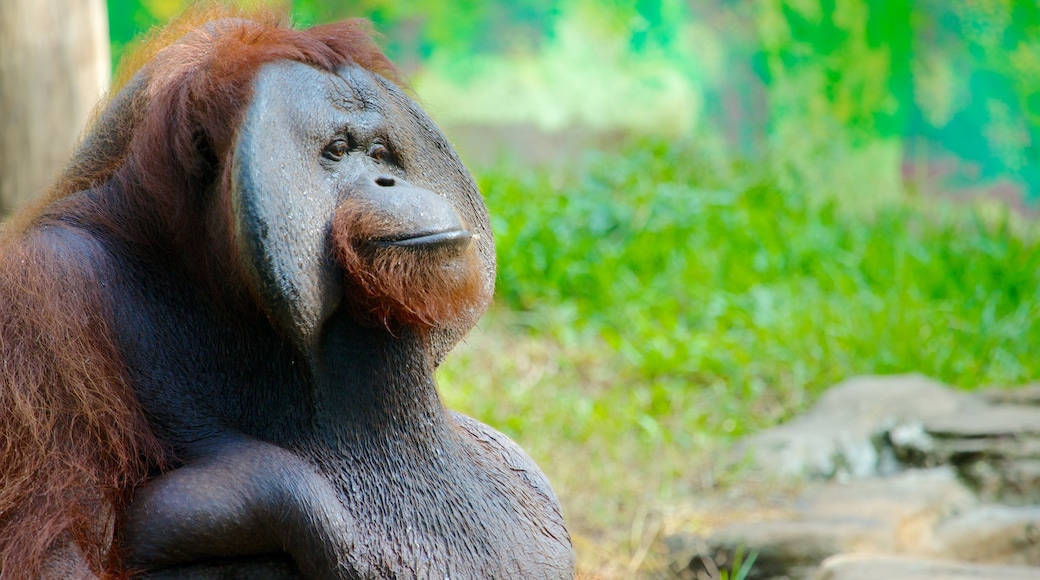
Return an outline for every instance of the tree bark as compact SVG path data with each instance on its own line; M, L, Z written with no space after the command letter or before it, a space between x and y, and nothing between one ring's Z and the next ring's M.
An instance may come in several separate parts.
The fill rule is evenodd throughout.
M69 157L97 102L108 86L111 67L106 2L102 0L4 0L0 13L0 217L12 212L47 189Z

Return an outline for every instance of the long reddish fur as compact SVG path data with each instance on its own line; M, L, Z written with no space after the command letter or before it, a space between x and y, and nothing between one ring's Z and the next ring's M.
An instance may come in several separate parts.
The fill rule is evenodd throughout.
M482 307L484 295L482 271L474 242L452 255L445 255L445 251L394 246L375 246L370 243L396 231L394 225L379 218L379 212L368 209L363 201L348 199L338 207L332 222L331 236L336 257L346 274L347 294L351 297L350 308L356 320L366 324L384 326L392 331L398 324L421 329L448 324L472 316L472 312Z
M81 568L103 577L124 576L112 538L115 518L150 468L163 464L164 451L143 415L110 332L101 276L84 256L65 254L45 231L65 216L122 237L145 257L196 256L188 267L203 282L216 286L229 274L240 276L233 263L226 166L235 132L251 94L252 81L262 64L287 58L330 71L351 62L397 80L391 65L372 42L366 22L355 20L298 31L286 26L278 15L237 12L221 8L197 10L179 20L140 50L139 69L147 78L141 117L107 130L127 145L85 155L84 169L66 172L42 201L0 226L0 579L15 579L54 576L55 558L78 559ZM101 189L101 203L71 194L89 188ZM199 26L216 18L225 18L217 25Z

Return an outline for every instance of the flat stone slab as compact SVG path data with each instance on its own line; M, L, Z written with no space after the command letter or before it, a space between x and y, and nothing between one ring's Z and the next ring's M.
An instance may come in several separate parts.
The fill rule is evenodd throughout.
M971 509L976 505L976 498L957 479L951 468L906 471L888 478L849 481L845 483L831 482L809 486L790 506L787 517L772 520L737 522L717 528L706 540L704 557L726 561L742 546L745 554L753 550L759 552L750 578L789 576L807 577L826 557L845 552L942 552L942 547L934 545L933 527L943 519Z
M942 556L970 562L977 562L1040 566L1040 506L1014 506L990 504L978 506L943 521L933 530L936 540L943 548ZM1040 578L1040 568L1036 568L1037 578Z
M822 563L812 580L1014 580L1037 580L1040 576L1040 567L973 564L943 560L919 559L907 557L857 554L843 554L829 558Z
M796 500L794 505L800 517L869 518L904 525L908 520L925 517L935 519L970 508L977 503L975 497L958 479L954 471L946 466L932 469L911 470L888 477L820 484L807 488Z

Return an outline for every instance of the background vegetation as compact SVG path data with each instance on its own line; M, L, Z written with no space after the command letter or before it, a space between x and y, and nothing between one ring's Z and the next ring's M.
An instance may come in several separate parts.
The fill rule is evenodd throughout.
M499 162L474 166L493 218L500 265L496 303L486 320L439 371L447 403L508 433L533 454L555 483L573 529L583 572L620 577L664 574L666 559L655 541L666 532L709 525L683 514L690 499L727 485L740 470L719 459L731 438L789 419L832 383L858 373L922 372L963 388L1040 379L1040 268L1040 248L1030 202L1040 195L1040 13L1034 1L726 0L687 3L675 0L515 0L440 2L429 0L302 0L292 3L293 18L304 24L355 14L373 18L391 55L409 72L416 94L451 136L481 126L503 154ZM140 31L179 12L182 0L108 0L115 55ZM548 165L528 164L530 142L512 138L530 129L542 136L532 143L550 153Z

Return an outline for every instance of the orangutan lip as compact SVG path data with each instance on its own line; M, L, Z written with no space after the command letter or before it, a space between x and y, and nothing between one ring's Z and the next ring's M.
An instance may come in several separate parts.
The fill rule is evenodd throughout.
M410 247L414 248L425 247L451 246L462 245L470 241L475 236L469 231L462 229L433 233L416 235L404 238L373 240L374 245L386 247L387 246Z

